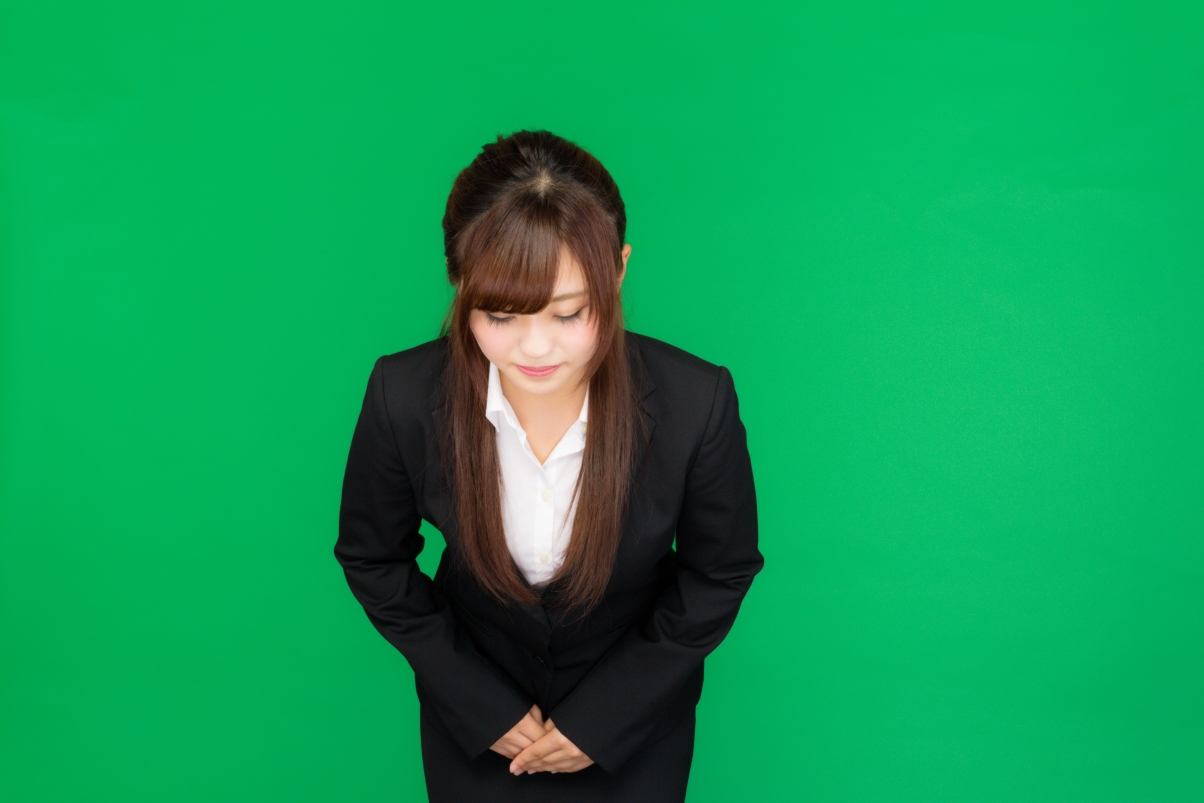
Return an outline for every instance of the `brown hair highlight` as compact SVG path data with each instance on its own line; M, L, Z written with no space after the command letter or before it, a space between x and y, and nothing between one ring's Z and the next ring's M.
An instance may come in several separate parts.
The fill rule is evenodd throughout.
M444 451L457 522L459 561L486 591L502 601L535 602L540 598L523 579L507 548L501 510L501 477L493 425L485 416L489 366L468 325L472 309L532 315L550 304L563 248L568 250L582 267L592 316L598 317L598 342L584 373L590 392L590 420L580 473L574 493L577 507L566 557L545 595L558 606L588 611L602 599L609 581L626 514L637 440L642 422L625 340L619 285L626 217L618 187L601 163L582 148L547 131L521 131L488 144L454 181L443 220L448 276L457 291L442 328L449 344Z

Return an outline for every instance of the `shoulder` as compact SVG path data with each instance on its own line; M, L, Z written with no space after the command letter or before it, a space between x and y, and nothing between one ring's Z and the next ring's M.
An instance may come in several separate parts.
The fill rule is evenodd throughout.
M717 409L734 403L734 385L728 369L666 342L644 335L628 332L627 336L639 361L649 395L648 400L660 415L654 415L659 419L670 418L687 428L698 429L704 428Z
M714 391L718 382L727 373L727 369L664 341L632 332L627 332L626 336L633 344L649 378L661 391L695 393L707 390Z
M373 376L379 383L387 404L392 410L424 410L432 398L432 394L439 388L447 359L447 338L438 338L413 347L379 357L375 362L372 372Z

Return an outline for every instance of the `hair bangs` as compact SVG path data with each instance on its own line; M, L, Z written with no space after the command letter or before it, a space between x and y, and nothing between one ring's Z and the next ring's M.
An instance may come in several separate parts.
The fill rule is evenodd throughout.
M617 322L621 326L621 308L619 302L619 272L621 265L621 240L615 237L614 222L595 200L584 198L566 205L565 246L581 266L587 293L593 312L602 322L603 341L613 331Z
M520 196L510 204L499 204L483 216L468 237L464 238L460 262L463 267L462 305L466 308L513 314L533 314L547 307L553 296L563 246L555 211L540 203L538 198Z

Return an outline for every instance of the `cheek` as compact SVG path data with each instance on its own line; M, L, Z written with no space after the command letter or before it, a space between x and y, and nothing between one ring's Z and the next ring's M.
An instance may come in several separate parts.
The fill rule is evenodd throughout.
M504 361L513 349L514 343L514 337L510 332L508 327L499 327L493 326L484 321L482 317L475 316L470 321L470 328L482 352L488 360L497 364Z
M577 326L567 329L561 339L562 346L567 354L576 362L587 362L593 355L596 346L598 331L596 323L590 323Z

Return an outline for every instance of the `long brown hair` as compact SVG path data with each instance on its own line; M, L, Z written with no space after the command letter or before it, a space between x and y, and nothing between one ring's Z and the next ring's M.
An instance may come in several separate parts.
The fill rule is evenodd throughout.
M547 131L521 131L489 143L454 180L443 221L448 277L457 290L442 329L448 340L445 457L457 521L459 559L484 589L502 601L534 602L538 599L511 559L504 535L495 430L485 415L489 366L468 325L472 309L532 315L551 303L562 249L567 248L584 269L590 311L598 319L598 345L584 372L590 395L590 419L580 473L574 493L577 507L566 557L544 596L559 606L587 611L600 602L609 581L626 513L634 459L634 446L641 424L631 366L628 360L619 287L626 217L618 186L601 163L582 148Z

